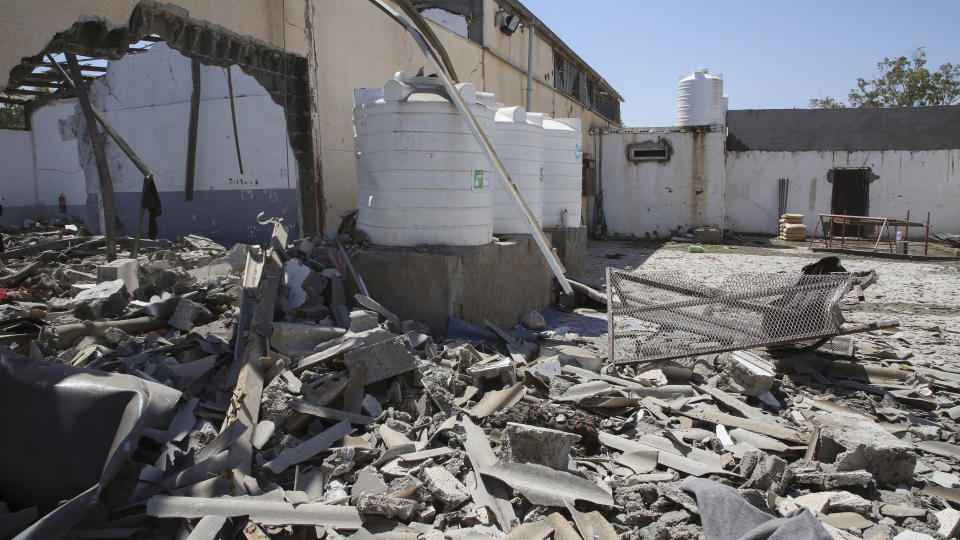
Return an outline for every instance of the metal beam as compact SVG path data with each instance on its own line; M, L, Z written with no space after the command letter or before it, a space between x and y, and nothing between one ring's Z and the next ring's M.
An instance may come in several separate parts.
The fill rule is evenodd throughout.
M152 172L120 135L106 120L98 110L91 108L92 112L98 121L107 133L127 156L144 176L151 176ZM55 63L52 57L48 55L47 57L49 61L53 62L63 78L78 94L77 86L59 64Z
M66 58L85 120L86 128L92 144L98 171L100 192L104 219L104 233L106 237L106 248L108 261L116 260L116 214L113 187L105 152L103 137L98 127L87 93L77 60L73 54L67 53Z
M198 132L199 109L201 89L201 75L200 64L197 59L191 59L192 85L192 89L189 120L187 144L186 173L185 188L185 201L192 201L193 197L195 178L197 138Z

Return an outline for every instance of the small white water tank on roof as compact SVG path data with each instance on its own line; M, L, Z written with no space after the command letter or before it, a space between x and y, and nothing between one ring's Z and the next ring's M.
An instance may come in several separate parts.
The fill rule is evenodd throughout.
M441 245L479 245L491 242L493 231L493 177L488 158L435 78L409 77L400 72L380 90L360 89L355 91L356 104L353 113L357 157L358 199L358 228L367 233L374 244L394 246ZM460 84L457 88L486 133L493 134L494 109L484 103L493 103L493 95L477 94L471 84Z
M543 113L528 113L520 106L498 108L495 118L494 146L497 153L528 206L540 225L543 215L543 187L544 181L543 170ZM529 232L521 212L498 181L494 188L494 234L512 234Z
M567 212L567 224L572 227L578 227L581 222L582 180L582 138L580 118L545 118L543 123L544 131L544 179L543 228L563 226L563 213Z
M707 68L697 68L692 75L681 77L677 85L678 91L677 126L686 126L724 124L725 114L723 103L723 85L722 74L709 74Z

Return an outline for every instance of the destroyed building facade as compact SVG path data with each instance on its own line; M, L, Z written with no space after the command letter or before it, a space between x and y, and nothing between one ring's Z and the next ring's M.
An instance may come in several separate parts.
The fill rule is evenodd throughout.
M227 4L188 1L171 3L100 0L61 5L55 2L13 2L2 25L8 42L0 55L7 102L32 102L28 131L1 130L3 159L9 165L0 177L7 209L0 221L19 225L24 219L76 215L97 233L102 215L94 159L81 147L77 152L78 168L70 149L83 139L82 120L69 122L69 107L55 98L69 94L43 54L71 50L85 59L107 59L111 62L81 61L85 77L108 77L97 85L112 97L96 104L121 123L116 128L154 173L165 207L159 222L160 234L175 239L183 223L225 242L246 240L256 220L242 208L256 206L294 217L305 237L339 222L339 213L356 207L356 176L351 112L354 88L374 87L400 69L413 74L427 65L410 37L369 3L342 0L320 2L249 0ZM457 4L416 2L453 61L460 79L497 95L504 103L536 104L536 109L558 117L581 118L585 148L591 148L589 128L618 124L620 95L519 2L484 0ZM125 193L139 193L141 184L127 185L133 168L109 136L105 143L117 194L117 212L134 212L119 219L125 235L132 236L137 216ZM195 194L192 205L172 195L185 190L191 92L190 60L201 63ZM223 70L231 65L238 136L234 136ZM182 55L182 60L148 48L157 40ZM165 137L164 142L148 144L129 130L143 128L143 137ZM157 69L156 61L169 62L169 69ZM144 58L123 56L142 49ZM240 144L241 173L234 144ZM88 187L76 186L82 175ZM283 114L264 100L267 95Z

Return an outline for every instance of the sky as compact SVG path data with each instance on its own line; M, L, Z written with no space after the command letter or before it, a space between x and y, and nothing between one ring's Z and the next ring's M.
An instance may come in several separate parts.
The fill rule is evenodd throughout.
M722 73L731 109L807 108L811 98L830 96L846 102L849 90L856 87L857 78L875 79L879 60L907 55L919 46L926 48L929 69L934 70L944 63L960 64L960 0L830 0L679 1L661 0L522 0L523 4L622 95L621 114L625 126L668 126L676 123L676 84L680 76L692 73L696 67L708 67L711 73Z

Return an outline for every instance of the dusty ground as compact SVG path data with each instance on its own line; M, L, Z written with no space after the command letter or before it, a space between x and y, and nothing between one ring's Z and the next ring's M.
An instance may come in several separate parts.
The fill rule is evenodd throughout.
M838 255L844 267L851 271L876 269L880 279L866 291L866 301L857 303L849 295L843 309L848 321L857 322L897 319L901 324L900 331L861 335L856 339L901 347L913 354L909 358L931 365L960 361L960 261L914 262L879 258ZM663 245L628 241L591 241L588 248L588 281L605 287L604 273L607 266L644 273L666 271L681 272L696 280L714 284L732 273L798 272L803 265L832 254L810 252L805 245L778 245L764 239L750 239L766 245L724 245L706 246L703 254L689 253L687 244L671 242Z

